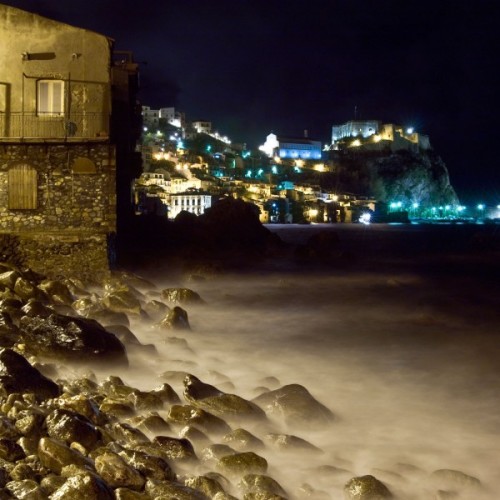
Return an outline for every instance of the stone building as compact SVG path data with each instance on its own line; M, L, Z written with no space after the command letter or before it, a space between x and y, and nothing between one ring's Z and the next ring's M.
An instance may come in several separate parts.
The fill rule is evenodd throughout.
M136 105L137 67L128 53L113 52L113 41L106 36L51 20L38 15L0 4L0 258L51 276L70 275L91 279L100 276L114 264L115 256L114 242L118 225L125 226L127 217L131 213L130 184L140 166L135 155L135 142L140 132L140 108Z

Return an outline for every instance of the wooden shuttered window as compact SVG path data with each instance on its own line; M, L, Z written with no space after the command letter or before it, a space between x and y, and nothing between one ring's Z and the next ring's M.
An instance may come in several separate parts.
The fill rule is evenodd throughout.
M37 171L32 167L24 164L11 167L8 172L8 209L37 209L37 191L38 187L37 176Z

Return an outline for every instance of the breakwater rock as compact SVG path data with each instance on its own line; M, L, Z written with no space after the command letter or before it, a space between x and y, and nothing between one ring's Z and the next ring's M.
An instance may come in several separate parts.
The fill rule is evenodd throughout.
M180 303L201 313L209 304L207 300L179 301L180 296L197 297L194 292L171 288L165 294L152 283L126 273L117 273L100 286L90 286L69 278L50 282L41 275L0 263L0 498L75 499L164 499L269 500L310 498L315 500L334 498L339 490L349 499L395 498L408 487L404 475L416 474L414 467L392 472L390 481L370 475L358 476L322 449L320 440L311 443L309 435L336 432L337 415L313 396L309 389L297 383L284 385L271 376L262 382L276 389L253 387L259 393L253 399L236 394L233 382L224 373L211 371L208 382L189 372L197 367L184 359L184 370L170 369L169 360L163 359L154 345L141 343L139 330L146 330L174 356L193 355L197 347L191 345L192 330L175 324L158 326L158 320L177 308ZM463 472L443 469L431 475L417 471L436 497L481 491L481 481ZM139 386L127 382L127 376L141 371L144 376ZM165 368L156 380L148 369L154 363ZM334 492L324 484L337 484ZM289 485L285 478L295 477Z

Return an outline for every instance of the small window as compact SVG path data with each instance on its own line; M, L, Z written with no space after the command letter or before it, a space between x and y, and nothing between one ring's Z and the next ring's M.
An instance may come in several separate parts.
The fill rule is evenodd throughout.
M37 177L37 171L32 167L26 164L22 164L11 167L8 172L8 207L13 210L18 209L37 209L37 190L38 186Z
M40 80L36 83L38 84L37 93L37 114L40 116L60 116L64 114L64 82L60 80Z

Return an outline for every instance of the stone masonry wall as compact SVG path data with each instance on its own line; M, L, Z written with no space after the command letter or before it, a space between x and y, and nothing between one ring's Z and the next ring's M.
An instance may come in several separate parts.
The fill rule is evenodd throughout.
M114 147L108 144L91 143L87 144L44 145L40 144L18 144L0 145L0 231L59 230L87 230L107 233L116 231L116 213L115 156ZM38 208L31 210L8 210L8 169L17 164L26 164L36 169L38 181Z
M28 267L47 276L74 276L89 281L97 281L106 276L114 262L114 235L116 231L116 172L114 147L106 143L31 144L21 143L17 144L0 144L0 260L8 261L21 267ZM37 204L35 209L9 209L9 169L19 165L27 165L36 171Z
M0 234L0 261L10 263L22 269L29 268L51 278L76 277L88 283L99 283L110 274L109 268L114 260L113 250L114 244L112 235L63 236L59 234L41 233L30 233L20 235Z

